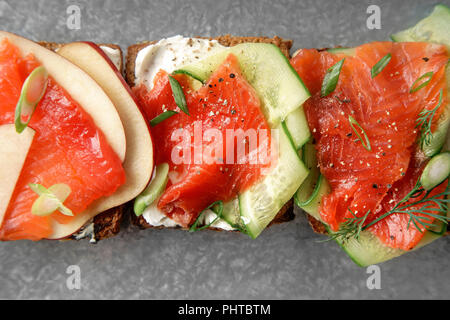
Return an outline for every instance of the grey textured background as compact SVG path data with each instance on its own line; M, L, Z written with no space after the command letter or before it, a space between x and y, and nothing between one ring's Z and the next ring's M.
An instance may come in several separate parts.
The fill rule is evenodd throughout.
M300 214L294 222L269 228L255 242L242 235L207 231L191 234L175 230L143 231L138 232L128 227L117 237L91 246L88 242L26 242L0 243L0 298L82 298L129 298L255 299L277 298L287 299L312 298L370 298L450 298L450 281L448 275L450 260L450 237L438 241L426 248L381 265L381 290L368 290L366 286L367 271L356 266L334 242L318 243L322 238L311 231L304 216ZM15 1L0 1L0 28L37 40L64 42L83 40L118 43L125 49L129 44L148 39L157 39L177 34L212 36L223 34L280 36L293 39L295 47L330 47L336 45L357 45L364 42L387 39L391 33L412 25L431 10L436 1L413 0L403 1L278 1L274 0L194 1ZM379 4L382 14L382 30L368 30L366 26L366 10L369 4ZM79 5L82 12L80 30L68 30L66 26L66 8L71 4ZM81 290L68 290L66 284L68 265L78 265L81 269Z

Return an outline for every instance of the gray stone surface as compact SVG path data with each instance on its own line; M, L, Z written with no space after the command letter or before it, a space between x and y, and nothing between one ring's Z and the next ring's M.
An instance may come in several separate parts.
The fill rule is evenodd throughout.
M449 298L450 284L448 269L450 262L450 237L436 242L426 248L381 265L381 290L368 290L366 285L367 271L356 266L334 242L318 243L322 238L311 231L304 216L300 213L294 222L269 228L254 242L242 235L207 231L193 234L174 230L144 231L138 232L128 227L116 238L91 245L87 241L75 242L26 242L0 243L0 298L68 298L159 298L224 299L264 298L300 299L383 298L387 299L410 298ZM64 42L83 40L119 43L123 49L135 42L148 39L157 39L175 34L213 36L228 33L239 35L277 35L293 39L295 47L328 47L336 45L356 45L364 42L387 39L391 33L412 25L431 10L436 1L413 0L403 1L296 1L292 0L176 1L12 1L0 1L0 28L37 40ZM382 30L367 30L366 25L366 10L369 4L379 4L382 14ZM82 13L80 30L69 30L66 26L66 8L71 4L79 5ZM69 290L66 285L68 265L78 265L81 270L81 290Z

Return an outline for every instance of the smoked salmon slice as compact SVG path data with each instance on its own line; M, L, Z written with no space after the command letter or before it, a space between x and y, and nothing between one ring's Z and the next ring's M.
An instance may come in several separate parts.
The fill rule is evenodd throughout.
M76 215L85 210L91 202L101 197L110 195L125 182L125 174L120 160L108 143L104 135L96 126L89 114L84 111L72 97L50 77L48 86L44 96L38 105L29 125L36 133L0 230L0 240L17 240L21 239L38 240L48 237L52 230L51 223L53 219L62 223L69 223L74 217L65 216L57 211L49 216L42 217L33 215L31 211L32 204L39 196L28 187L29 183L38 183L47 188L58 183L64 183L71 187L72 192L64 203ZM14 123L14 113L23 82L29 74L40 63L31 55L23 58L18 49L5 38L0 44L0 124Z
M252 156L269 158L270 128L260 108L260 101L255 91L242 75L236 55L230 54L204 85L196 91L191 87L189 77L185 75L174 75L182 86L187 103L189 115L182 112L177 106L174 100L167 72L161 71L157 74L151 92L142 84L134 90L149 119L152 119L166 110L175 110L179 113L153 127L152 132L155 143L156 163L170 163L170 183L159 200L158 207L168 216L184 227L191 225L202 211L214 202L231 200L262 177L262 169L267 169L270 165L270 160L265 163L251 161ZM246 133L249 129L258 134L258 141L257 145L247 145L245 154L239 157L237 150L239 144L248 144L248 140L235 141L233 137L227 141L227 131L235 133L239 130ZM174 161L173 152L181 142L173 137L181 130L187 136L188 154L184 154L188 160L180 164ZM233 142L233 157L231 161L226 157L228 142ZM208 136L207 132L216 133L216 138L204 139L200 143L198 138ZM198 158L196 151L198 147L202 148L202 160ZM263 137L259 135L262 131L267 133ZM215 152L209 152L205 150L215 150Z
M329 182L332 192L323 198L320 210L321 217L335 232L341 224L353 215L350 210L358 217L364 216L370 210L367 222L371 221L388 210L414 187L424 164L420 159L417 142L421 131L416 127L419 114L424 109L430 110L437 107L441 90L443 94L443 100L433 119L433 128L447 103L445 68L448 61L448 54L444 46L427 43L408 43L376 42L357 47L351 56L312 49L303 49L292 59L291 63L305 83L312 95L304 106L310 128L315 140L320 170ZM406 250L413 248L424 235L415 228L407 226L408 219L405 214L392 214L369 229L376 234L385 245ZM327 70L345 57L336 89L326 97L321 97L320 93L323 80ZM371 150L365 147L352 128L349 121L350 115L363 128L370 142ZM418 78L429 72L433 72L430 82L418 91L411 93L411 87ZM371 68L387 54L391 54L391 60L377 76L372 79Z

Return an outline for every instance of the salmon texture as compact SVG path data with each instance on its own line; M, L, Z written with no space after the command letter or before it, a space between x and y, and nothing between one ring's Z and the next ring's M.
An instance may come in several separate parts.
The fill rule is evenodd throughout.
M261 176L261 169L268 168L270 161L263 162L257 160L269 156L267 151L270 140L270 128L260 109L260 101L254 89L250 86L241 72L237 58L231 53L199 90L192 89L189 77L185 75L174 75L182 87L186 98L189 115L182 112L175 103L167 73L161 70L156 77L151 92L142 84L134 89L150 120L167 110L175 110L179 113L156 125L152 130L155 143L156 163L170 163L170 180L169 185L158 202L158 206L166 215L185 227L193 223L200 212L214 202L230 200L257 181ZM227 130L232 133L245 132L250 129L257 134L257 143L253 144L245 139L232 138L227 140ZM186 160L180 163L177 149L183 136L187 139L187 146L181 156ZM227 143L233 143L233 159L228 158ZM246 151L240 155L237 149L240 143ZM267 133L261 137L259 133Z
M329 182L332 190L330 194L324 197L320 209L321 218L335 231L339 228L340 224L352 217L351 211L359 217L363 216L369 211L367 222L371 221L388 211L413 188L425 164L425 160L420 154L417 143L421 130L416 127L418 116L422 110L435 108L438 103L441 89L443 93L443 102L433 118L434 122L438 120L447 103L445 69L448 59L448 55L444 46L426 43L405 43L377 42L356 47L354 56L346 56L313 49L303 49L292 59L291 63L312 93L312 97L305 103L305 110L311 131L315 140L320 170ZM408 229L408 215L395 213L375 224L370 229L385 245L406 250L413 248L424 235L411 225ZM319 93L327 70L345 57L336 90L324 98ZM416 79L428 72L434 72L431 80L426 86L414 93L409 92ZM391 54L391 60L377 76L371 77L371 68L387 54ZM354 118L366 134L371 148L366 148L355 132L363 133L356 125L356 132L350 125L349 116Z
M120 160L108 143L102 132L97 128L92 119L70 95L50 77L45 94L38 105L29 125L36 133L0 230L0 240L13 240L24 239L37 240L48 237L52 231L52 220L69 224L73 217L66 216L57 211L49 216L36 216L31 213L31 208L38 195L29 188L29 183L38 183L47 188L58 183L68 184L72 191L64 204L76 215L85 210L90 203L101 197L110 195L125 182L125 174ZM23 58L18 49L6 39L0 43L0 124L14 123L14 113L25 78L40 64L32 55Z

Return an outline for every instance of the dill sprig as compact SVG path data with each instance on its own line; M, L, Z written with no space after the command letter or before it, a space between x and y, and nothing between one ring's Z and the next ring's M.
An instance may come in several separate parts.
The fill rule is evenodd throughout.
M420 128L421 132L419 143L423 149L424 144L429 145L432 139L432 135L431 128L433 119L436 112L442 104L443 90L441 89L439 94L439 98L438 103L435 108L430 110L424 109L419 113L419 117L416 121L416 128Z
M378 222L395 213L407 214L409 217L407 229L412 223L419 232L432 231L437 225L433 223L434 219L448 225L450 217L447 217L448 203L450 199L446 198L450 195L450 182L447 182L446 190L438 194L432 195L432 191L438 186L427 191L422 186L419 179L413 189L389 211L364 226L366 220L370 210L366 213L364 217L358 217L351 211L353 218L348 219L341 226L339 230L331 235L331 239L338 239L343 242L347 241L351 238L359 239L360 233ZM415 201L410 202L411 199Z
M364 224L370 212L370 210L367 211L365 215L361 217L357 217L355 213L349 208L349 210L353 217L351 218L347 218L345 222L341 225L338 231L332 233L330 237L326 241L340 239L344 242L352 238L359 239L360 234L363 229Z

